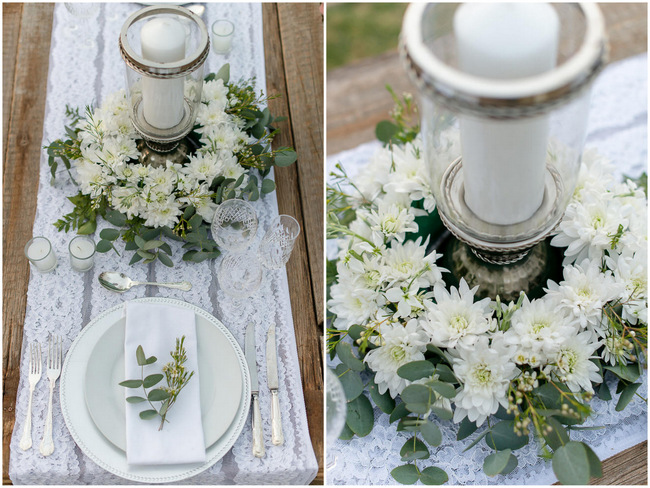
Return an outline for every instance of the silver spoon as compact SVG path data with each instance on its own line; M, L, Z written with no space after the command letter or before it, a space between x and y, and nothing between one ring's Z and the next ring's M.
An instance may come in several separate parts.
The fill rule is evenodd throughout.
M134 286L141 285L152 285L178 289L185 291L189 291L193 286L188 281L169 283L141 282L133 281L123 273L115 272L103 272L99 275L98 279L101 285L107 289L113 291L120 293L124 293Z

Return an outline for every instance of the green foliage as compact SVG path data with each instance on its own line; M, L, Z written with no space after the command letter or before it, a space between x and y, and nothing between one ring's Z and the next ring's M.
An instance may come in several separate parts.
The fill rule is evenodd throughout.
M512 455L510 449L505 449L505 450L496 452L486 457L484 461L483 468L486 475L491 477L501 473L507 466L510 461Z
M159 430L163 429L168 411L176 401L181 391L188 383L193 376L194 372L188 372L183 365L188 360L184 346L185 335L179 339L177 337L175 350L170 352L172 360L163 367L163 374L155 373L144 377L144 367L155 363L157 359L154 355L147 358L141 345L136 348L136 362L141 368L141 379L121 381L119 385L128 388L142 388L145 397L131 396L126 398L128 403L137 404L147 402L151 408L140 412L139 417L144 420L149 420L159 417L161 420ZM160 383L165 378L167 386L147 391ZM156 407L153 402L161 402L160 407Z
M485 438L487 446L498 451L509 449L514 450L524 447L529 441L529 437L525 435L516 435L514 427L514 421L501 421L494 425L489 431Z
M408 485L416 483L420 477L420 473L417 468L414 464L404 464L406 465L399 466L395 468L391 471L391 476L397 481L402 484Z
M584 485L588 484L592 471L590 459L584 444L579 442L572 441L556 450L553 455L552 462L553 470L561 484L568 485Z
M361 394L353 400L348 402L348 407L346 419L346 423L350 430L359 437L363 437L367 435L371 432L374 425L374 414L372 405L366 396Z

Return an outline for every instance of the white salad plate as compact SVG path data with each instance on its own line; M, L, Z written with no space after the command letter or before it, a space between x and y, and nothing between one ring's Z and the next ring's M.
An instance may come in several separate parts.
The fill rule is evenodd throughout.
M104 469L126 479L146 483L161 483L179 481L198 474L213 465L227 453L241 433L249 411L251 391L249 371L243 352L232 335L221 322L207 312L191 304L170 298L154 297L134 300L136 302L157 303L189 309L195 313L196 322L202 418L206 445L206 461L202 463L170 465L132 466L126 460L125 403L125 389L117 384L124 379L124 303L109 309L91 321L81 332L68 351L62 370L60 391L61 407L65 422L73 438L83 452ZM168 361L164 358L158 358L161 365Z

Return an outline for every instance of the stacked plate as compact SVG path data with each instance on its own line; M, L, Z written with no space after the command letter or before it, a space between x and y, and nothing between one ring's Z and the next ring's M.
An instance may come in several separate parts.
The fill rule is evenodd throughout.
M225 455L240 435L249 411L251 390L249 373L243 352L232 335L219 320L200 308L179 300L156 297L133 300L137 302L157 303L190 309L195 313L196 321L202 420L206 447L206 462L194 464L138 466L127 465L126 450L125 390L117 384L124 379L124 346L125 328L124 303L112 308L91 321L81 332L68 351L61 375L61 406L65 422L72 436L83 452L104 469L126 479L147 483L161 483L178 481L195 475L209 468Z

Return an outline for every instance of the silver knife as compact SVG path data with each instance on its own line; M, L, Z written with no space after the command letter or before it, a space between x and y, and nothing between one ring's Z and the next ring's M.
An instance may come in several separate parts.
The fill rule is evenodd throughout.
M255 330L255 326L251 321L246 328L245 343L245 355L249 369L251 378L252 402L252 431L253 437L252 452L255 457L264 457L265 451L261 418L258 396L259 392L258 377L256 359Z
M284 441L282 429L280 407L278 389L279 385L278 376L276 340L275 330L276 326L274 322L268 331L266 347L267 371L267 383L272 395L271 412L272 438L272 445L282 445Z

